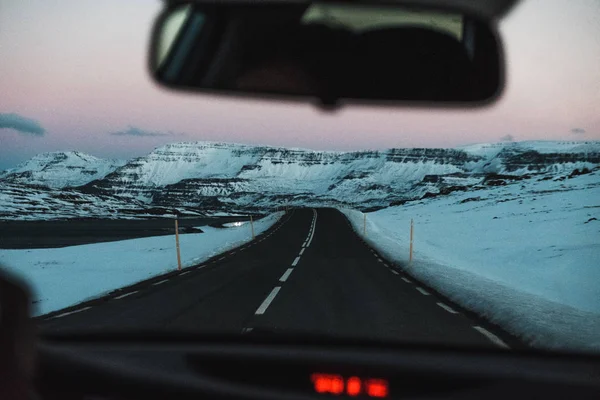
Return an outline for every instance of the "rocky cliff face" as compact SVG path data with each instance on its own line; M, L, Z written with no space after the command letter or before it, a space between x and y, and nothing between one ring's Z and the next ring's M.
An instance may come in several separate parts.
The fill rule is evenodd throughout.
M52 157L44 155L0 176L0 181L50 186L54 188L82 184L75 190L83 195L130 199L150 207L186 207L208 212L221 211L268 210L285 204L300 205L341 205L362 208L376 208L420 198L447 194L458 190L473 190L486 185L500 185L541 175L560 178L576 170L597 168L600 164L600 142L524 142L476 145L453 149L391 149L382 151L332 152L220 143L195 142L171 144L158 148L145 157L136 158L122 165L77 153L57 153Z

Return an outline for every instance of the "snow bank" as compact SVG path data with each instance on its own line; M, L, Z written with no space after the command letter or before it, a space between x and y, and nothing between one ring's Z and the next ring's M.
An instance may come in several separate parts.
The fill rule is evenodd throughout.
M386 256L400 263L410 273L466 307L474 310L537 346L581 350L600 349L600 171L565 180L531 179L506 186L454 194L384 209L367 215L367 241ZM411 217L415 220L414 263L408 267L409 230ZM342 210L352 222L358 234L362 234L363 214L353 210Z
M54 249L0 250L0 264L9 271L29 282L35 295L34 314L40 315L69 306L88 299L100 296L118 288L177 269L174 235L154 237L68 247ZM201 227L205 233L180 235L181 258L184 266L191 266L202 262L207 259L251 240L250 226L235 227L224 229L207 227ZM263 232L276 223L283 213L275 213L255 222L254 227L256 235Z

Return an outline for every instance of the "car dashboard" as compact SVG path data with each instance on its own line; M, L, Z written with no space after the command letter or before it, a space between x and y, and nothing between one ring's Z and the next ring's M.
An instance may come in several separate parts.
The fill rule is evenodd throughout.
M260 340L244 337L240 338L205 340L161 340L153 339L133 340L85 338L44 340L40 345L40 370L36 383L41 399L224 399L299 400L341 398L374 399L410 399L541 398L548 399L571 398L600 398L600 359L595 357L492 350L411 347L350 343L296 343L289 341Z

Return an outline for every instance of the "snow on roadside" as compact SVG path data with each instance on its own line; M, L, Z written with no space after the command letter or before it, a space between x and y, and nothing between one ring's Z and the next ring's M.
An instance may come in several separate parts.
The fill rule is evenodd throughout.
M600 351L600 250L600 170L590 174L563 180L532 179L505 186L465 192L409 203L367 214L367 242L387 257L398 262L411 274L467 308L475 311L540 348ZM415 220L414 259L412 266L407 266L410 218ZM342 210L349 218L358 234L362 235L363 214L354 210Z
M8 250L0 249L0 264L4 269L28 281L34 293L34 315L42 315L107 293L111 291L176 269L177 265L174 236L159 236L154 237L66 247L53 249L30 249ZM194 265L251 240L250 226L223 228L203 227L204 233L180 235L181 256L184 267ZM254 222L255 233L259 234L274 225L284 213L276 213Z

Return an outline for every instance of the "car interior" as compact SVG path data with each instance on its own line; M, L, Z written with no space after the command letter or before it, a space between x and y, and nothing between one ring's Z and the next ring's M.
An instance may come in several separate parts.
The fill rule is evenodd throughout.
M600 355L557 350L482 348L365 340L349 340L325 336L281 336L264 330L232 335L151 332L45 333L34 328L37 319L28 318L28 285L10 276L2 277L0 315L3 349L1 353L0 388L1 399L198 399L299 400L335 398L388 399L498 399L521 398L559 399L600 399ZM331 2L330 15L317 12L326 2L226 0L165 1L153 27L148 54L148 70L139 74L149 74L156 83L170 91L253 100L311 103L327 111L356 103L390 107L391 112L406 108L483 107L494 102L505 88L503 42L495 24L518 2L506 0L481 1L477 0L399 0L383 2ZM443 21L446 28L439 29L427 24L402 23L412 12ZM373 12L391 15L389 24L369 25ZM27 371L21 379L15 371ZM170 18L178 14L177 23Z

